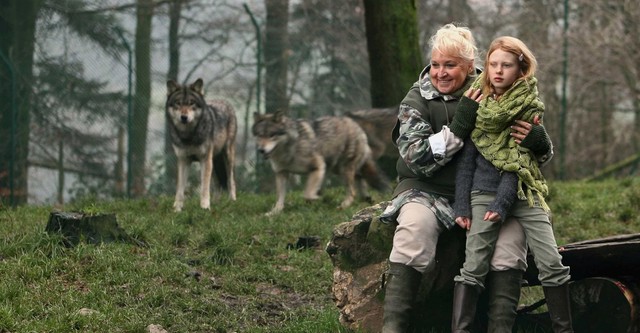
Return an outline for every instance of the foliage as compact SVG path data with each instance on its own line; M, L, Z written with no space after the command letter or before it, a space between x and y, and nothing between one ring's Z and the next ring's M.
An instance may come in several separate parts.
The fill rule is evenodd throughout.
M338 324L338 311L331 297L332 265L323 248L290 249L300 236L318 236L325 245L335 224L348 220L357 211L368 205L363 202L343 211L333 209L339 204L343 188L328 188L320 201L305 203L300 191L290 192L284 213L268 219L264 215L275 201L275 195L257 195L240 192L235 203L222 196L209 211L200 210L197 198L191 198L183 213L172 213L172 197L156 197L130 201L102 201L90 196L63 207L25 206L0 212L0 329L13 332L76 331L143 332L149 324L161 325L170 332L349 332ZM640 233L640 178L631 178L619 181L552 183L550 203L554 216L554 226L559 244L626 233ZM119 224L130 235L150 245L146 248L122 243L95 245L82 244L70 249L60 245L60 237L43 232L49 213L56 210L115 213ZM530 304L540 296L526 292L521 302ZM382 201L389 198L378 195L375 200Z

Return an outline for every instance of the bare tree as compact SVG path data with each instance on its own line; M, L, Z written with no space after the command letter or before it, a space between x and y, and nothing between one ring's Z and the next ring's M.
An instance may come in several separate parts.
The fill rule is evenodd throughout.
M172 0L169 4L169 29L168 33L169 55L169 69L167 75L167 79L177 80L180 66L179 30L182 7L183 0ZM176 160L173 152L168 122L165 126L165 143L164 147L165 155L165 192L170 193L175 192L175 180L177 172Z
M133 116L133 123L137 125L132 130L129 134L131 143L130 147L131 163L129 166L129 172L131 172L132 182L131 195L140 197L145 194L146 190L145 181L146 169L146 144L148 128L147 126L149 117L151 78L150 74L151 36L151 26L153 14L153 0L137 0L136 11L135 58L136 69L134 109Z
M270 113L281 110L288 114L287 81L289 51L288 38L288 34L289 0L265 0L267 15L266 25L265 52L264 56L266 69L265 88L265 102L266 112Z
M2 2L0 6L0 52L2 56L0 67L0 98L2 107L0 117L0 198L3 202L9 195L13 205L26 203L27 197L28 181L27 164L29 137L31 84L33 76L33 58L35 39L36 20L43 1L29 1L11 0Z

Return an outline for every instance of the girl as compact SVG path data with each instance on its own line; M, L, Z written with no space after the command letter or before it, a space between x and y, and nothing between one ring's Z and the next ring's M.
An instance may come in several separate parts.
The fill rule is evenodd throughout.
M539 148L537 143L544 141L545 136L535 135L535 125L526 140L532 139L531 149L523 148L519 136L511 134L511 126L517 120L536 123L543 115L544 105L538 97L537 80L534 76L537 65L535 57L523 42L513 37L499 37L491 43L485 61L485 73L479 76L472 87L482 91L483 99L474 105L477 109L476 127L465 142L456 177L456 197L454 208L457 224L468 230L466 245L466 259L459 275L455 277L452 325L452 332L469 332L474 316L479 293L483 288L500 227L507 217L515 217L524 229L528 246L533 253L551 317L554 332L573 332L568 294L569 268L562 264L549 216L549 209L545 201L548 190L546 182L540 170L539 161L535 157ZM492 332L495 328L489 327L487 331Z

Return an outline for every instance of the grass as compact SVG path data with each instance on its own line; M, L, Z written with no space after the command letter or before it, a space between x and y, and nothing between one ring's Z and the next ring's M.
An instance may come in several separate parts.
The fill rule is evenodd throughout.
M284 213L270 218L264 216L275 200L274 195L239 193L237 202L230 202L224 195L213 203L211 212L198 209L196 198L191 198L182 214L172 212L172 198L162 197L133 200L97 201L87 198L62 207L24 206L13 209L0 208L0 332L146 332L149 325L160 325L169 332L351 332L339 325L338 312L331 295L332 265L324 249L334 226L368 205L361 202L345 210L336 210L343 192L341 188L328 189L320 201L307 204L298 192L290 192ZM572 182L551 184L550 204L554 215L554 226L559 244L626 233L640 233L640 178L590 183ZM124 243L109 243L94 245L83 243L71 248L62 247L60 236L48 234L44 231L50 213L55 210L115 213L120 226L130 235L149 244L146 248ZM319 236L321 245L316 248L299 250L291 247L300 236ZM383 201L389 197L379 196L374 200Z

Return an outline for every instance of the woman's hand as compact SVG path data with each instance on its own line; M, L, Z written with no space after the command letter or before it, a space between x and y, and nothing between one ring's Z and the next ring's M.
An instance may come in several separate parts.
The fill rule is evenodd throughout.
M522 120L515 120L516 124L511 126L512 132L510 135L514 138L517 144L520 144L524 140L531 130L532 124ZM540 124L540 120L538 115L534 115L533 124L538 125Z
M461 227L466 230L470 230L471 224L471 219L467 217L457 217L455 220L456 223Z
M481 89L479 89L469 88L464 94L467 98L471 99L479 103L482 99L483 98L483 94L481 93Z

